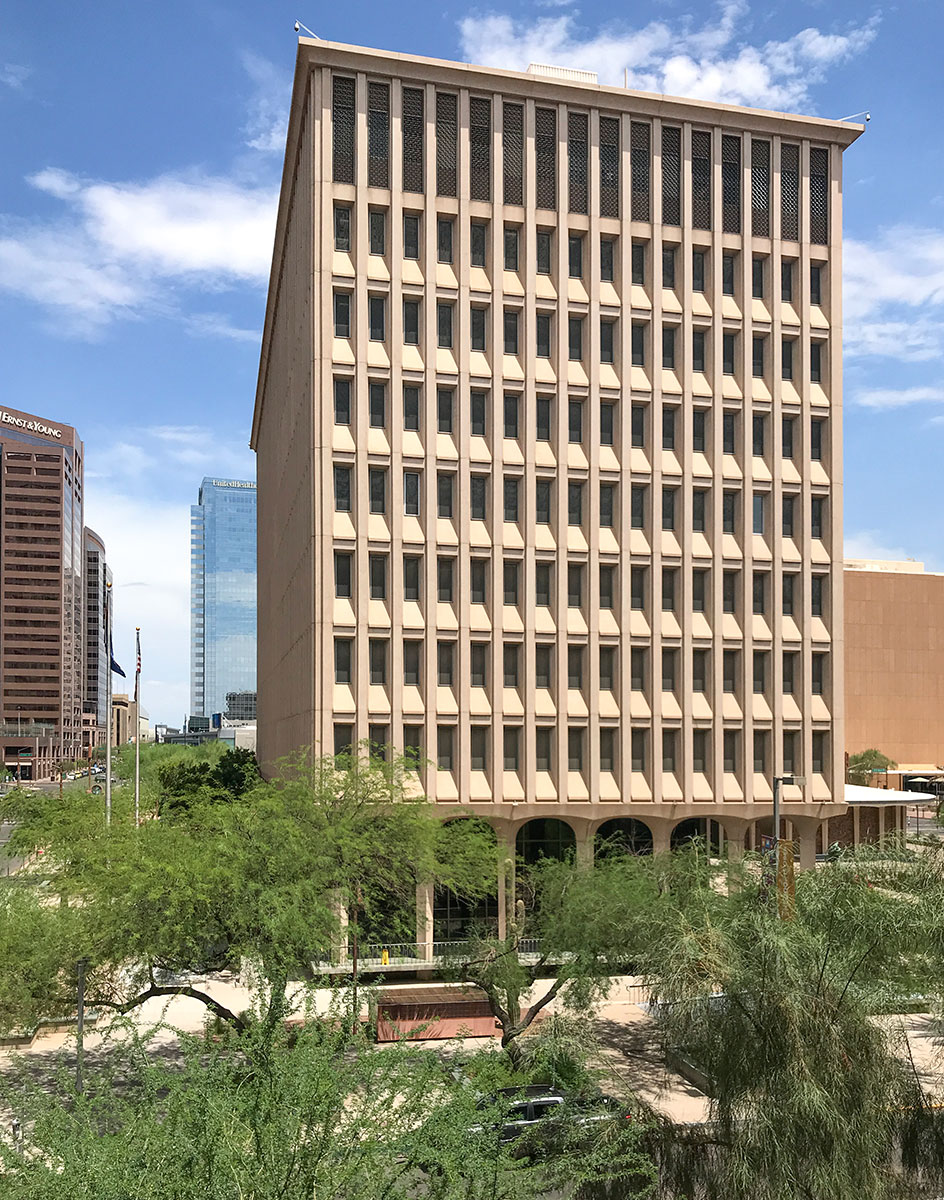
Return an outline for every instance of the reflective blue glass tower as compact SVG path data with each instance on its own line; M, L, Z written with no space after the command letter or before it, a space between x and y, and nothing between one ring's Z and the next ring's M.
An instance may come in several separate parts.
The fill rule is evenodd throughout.
M199 493L199 502L191 508L191 715L208 716L226 709L226 692L256 690L256 483L248 481L204 478Z

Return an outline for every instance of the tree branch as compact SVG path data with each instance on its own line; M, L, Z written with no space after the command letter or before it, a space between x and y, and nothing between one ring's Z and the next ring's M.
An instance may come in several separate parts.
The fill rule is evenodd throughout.
M558 978L544 996L535 1004L529 1007L528 1013L511 1032L511 1036L518 1037L528 1029L536 1017L557 995L565 980Z
M181 996L192 998L202 1003L219 1018L231 1025L240 1033L246 1032L246 1024L240 1017L207 994L189 986L177 987L153 985L127 1002L112 1001L102 998L89 998L85 1001L88 1007L105 1007L122 1014L126 1014L150 999L162 996L174 997Z

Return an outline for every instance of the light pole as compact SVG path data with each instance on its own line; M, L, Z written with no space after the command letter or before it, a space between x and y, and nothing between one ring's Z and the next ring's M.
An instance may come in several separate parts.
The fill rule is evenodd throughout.
M789 774L787 775L773 777L773 843L774 865L774 884L778 905L780 898L780 855L779 851L780 835L780 789L783 784L804 787L807 778L799 775Z

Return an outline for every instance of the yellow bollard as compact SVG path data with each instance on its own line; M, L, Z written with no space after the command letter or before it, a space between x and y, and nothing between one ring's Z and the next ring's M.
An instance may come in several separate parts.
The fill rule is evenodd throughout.
M389 965L389 955L388 950L384 947L381 954L381 961L382 965Z

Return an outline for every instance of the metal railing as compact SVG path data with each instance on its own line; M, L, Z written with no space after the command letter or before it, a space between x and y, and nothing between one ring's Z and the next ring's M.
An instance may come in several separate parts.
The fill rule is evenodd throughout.
M358 956L358 969L370 969L387 966L401 967L422 966L460 960L477 944L473 941L461 940L452 940L429 943L386 943L366 944L359 947ZM332 967L350 968L353 956L349 945L332 960L321 959L312 963L313 968ZM519 953L526 957L535 958L541 953L538 939L523 939L519 944Z

